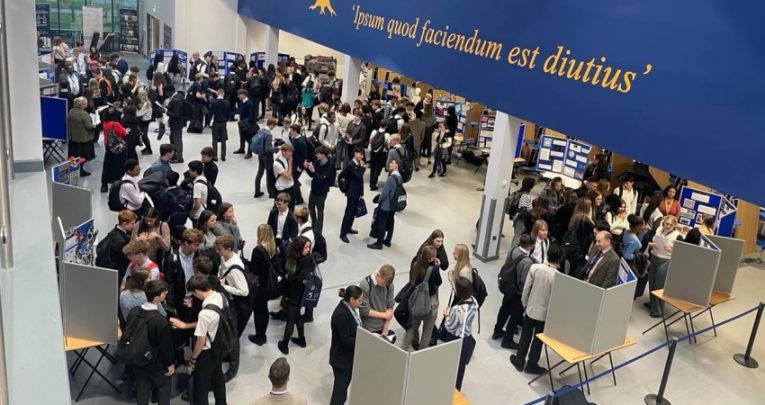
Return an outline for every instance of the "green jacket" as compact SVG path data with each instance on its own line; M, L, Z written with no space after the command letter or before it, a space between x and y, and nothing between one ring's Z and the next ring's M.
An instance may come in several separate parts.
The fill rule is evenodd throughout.
M94 136L94 127L90 115L84 110L80 108L72 108L69 113L68 120L68 124L69 140L72 142L89 142L93 140Z

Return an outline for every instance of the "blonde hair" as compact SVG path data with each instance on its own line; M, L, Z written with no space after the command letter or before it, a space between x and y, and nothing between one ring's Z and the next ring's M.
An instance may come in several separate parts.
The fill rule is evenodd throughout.
M398 134L392 134L389 139L389 143L397 142L400 143L401 141L401 136Z
M549 227L546 221L540 219L540 220L535 221L535 222L532 228L531 236L535 239L537 238L537 234L541 229L545 229L549 231Z
M74 99L73 103L73 107L83 109L87 107L88 103L87 99L84 97L78 97Z
M456 259L456 263L452 271L452 279L455 280L459 277L459 271L465 268L472 269L472 265L470 261L470 253L467 245L463 244L457 244L454 248Z
M569 228L575 227L578 222L583 219L587 219L588 221L592 222L592 202L589 198L585 197L580 197L577 201L573 214L569 223Z
M384 264L378 271L378 275L384 279L386 283L390 284L393 280L395 276L395 270L393 266L389 264Z
M263 246L270 257L276 256L276 245L275 240L271 226L264 224L260 224L257 229L257 244Z
M142 104L146 104L144 103L150 102L147 91L143 88L138 91L138 98Z

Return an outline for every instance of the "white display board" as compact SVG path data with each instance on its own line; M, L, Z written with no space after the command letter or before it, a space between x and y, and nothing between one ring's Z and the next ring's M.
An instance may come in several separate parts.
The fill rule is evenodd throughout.
M94 34L96 32L100 33L101 41L105 36L103 30L103 9L99 7L90 7L82 6L83 32L84 46L89 48Z

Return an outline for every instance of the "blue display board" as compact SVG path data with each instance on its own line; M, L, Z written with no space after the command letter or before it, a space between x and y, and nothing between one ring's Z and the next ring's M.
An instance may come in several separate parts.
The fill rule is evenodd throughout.
M68 140L68 126L67 122L68 116L68 107L67 100L63 98L40 96L41 110L42 132L42 137L46 139L53 139L63 141Z
M525 131L526 125L525 123L521 123L519 127L519 129L517 137L517 143L514 157L517 158L521 157L523 142ZM492 125L492 129L493 131L493 127Z
M617 276L616 285L620 285L636 280L636 277L629 266L625 259L621 258L619 271Z
M258 69L266 69L266 59L265 52L255 52L250 54L250 60L256 62ZM277 64L281 65L289 62L290 56L291 55L279 53L277 57Z
M547 135L540 136L539 155L537 163L537 170L542 171L556 173L577 180L582 180L584 176L584 172L588 163L588 156L592 149L590 145L577 140L552 137Z
M49 52L51 48L50 17L50 4L36 4L36 20L38 47L41 53L44 48Z
M160 53L163 57L163 64L167 67L173 55L177 55L179 61L182 65L185 72L188 72L188 56L186 52L176 49L156 49L149 52L149 64L153 63L154 58L157 53Z
M705 214L715 218L715 226L716 234L727 237L732 235L737 210L734 204L721 195L716 193L699 190L685 185L680 191L679 197L680 211L680 216L678 220L678 224L689 229L695 227L701 223Z
M467 3L390 0L383 2L348 0L309 0L285 3L279 0L238 0L239 14L300 36L333 49L503 111L645 163L765 206L765 187L751 179L752 163L762 160L765 138L761 136L762 114L765 109L765 53L763 49L765 1L732 2L677 0L612 1L608 0L581 1L477 0ZM678 158L678 151L698 144L725 160L725 171L715 164L699 164L698 159ZM735 142L720 133L720 128L737 137Z
M72 159L53 167L51 172L52 176L52 181L58 183L75 186L79 185L80 164L76 159Z

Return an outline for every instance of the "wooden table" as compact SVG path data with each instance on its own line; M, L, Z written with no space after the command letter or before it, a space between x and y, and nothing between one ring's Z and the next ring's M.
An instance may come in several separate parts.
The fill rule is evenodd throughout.
M699 311L704 311L706 308L690 302L680 299L665 295L663 289L651 291L651 294L663 302L677 309L669 317L665 316L665 312L662 308L662 320L658 322L641 333L644 334L653 329L659 325L663 325L665 332L665 336L668 342L670 340L668 331L668 327L681 319L685 320L686 330L688 335L692 335L695 331L692 314ZM693 343L696 339L689 336L689 343ZM680 313L679 317L668 323L668 321Z
M714 291L711 297L709 306L705 309L692 316L691 319L694 319L705 312L709 312L715 337L717 337L716 326L714 319L712 310L715 306L731 301L735 299L732 295L722 292Z
M572 347L544 334L544 333L535 335L544 345L547 364L548 367L547 372L549 378L551 390L555 392L552 374L552 370L565 362L577 367L580 384L584 381L588 379L587 373L586 364L582 367L582 363L594 358L593 363L601 358L608 356L610 361L614 382L616 385L616 376L613 367L612 352L631 346L636 344L636 340L628 336L623 343L612 347L598 353L591 354ZM548 347L563 359L551 367L550 363L550 359ZM529 385L545 375L541 374L529 382ZM588 394L590 392L589 382L587 385ZM582 377L582 369L584 370L584 380Z
M454 392L453 401L452 405L470 405L470 402L464 397L462 393L455 389Z
M97 369L104 358L113 364L117 364L117 360L108 352L109 344L102 342L72 337L64 337L65 351L74 353L76 358L72 366L69 370L73 376L83 363L88 366L91 370L76 398L75 402L79 401L81 397L92 378L95 373L114 389L117 393L121 393L114 383ZM100 354L98 361L94 364L90 363L85 357L91 348L95 348Z

